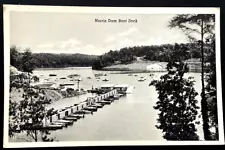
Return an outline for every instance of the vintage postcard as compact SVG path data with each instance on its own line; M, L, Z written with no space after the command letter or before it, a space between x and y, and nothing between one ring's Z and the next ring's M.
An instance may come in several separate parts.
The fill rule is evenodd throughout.
M58 6L4 5L4 69L5 82L4 93L4 147L42 147L65 146L90 146L113 145L184 145L223 144L224 140L220 59L220 8L162 8L100 7Z

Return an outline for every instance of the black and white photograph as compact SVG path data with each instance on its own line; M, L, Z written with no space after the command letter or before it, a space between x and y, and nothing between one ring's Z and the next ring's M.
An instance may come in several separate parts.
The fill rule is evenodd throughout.
M220 55L220 8L134 8L60 6L4 5L4 73L5 79L4 96L4 147L29 147L52 146L119 145L162 145L171 144L175 145L180 143L189 145L198 144L224 144L224 136L222 105Z

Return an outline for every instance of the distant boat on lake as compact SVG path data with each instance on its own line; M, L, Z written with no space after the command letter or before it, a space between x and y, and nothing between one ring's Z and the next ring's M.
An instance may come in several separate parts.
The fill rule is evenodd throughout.
M155 75L153 74L148 75L151 76L151 77Z
M65 77L61 77L60 79L67 79Z
M142 77L137 81L142 82L146 80L144 77Z
M78 74L73 74L66 76L69 78L77 77L80 77L80 75Z
M55 74L49 74L49 76L58 76Z
M101 73L97 73L99 74L95 74L95 77L103 76L103 74Z
M108 81L110 80L106 78L101 81Z

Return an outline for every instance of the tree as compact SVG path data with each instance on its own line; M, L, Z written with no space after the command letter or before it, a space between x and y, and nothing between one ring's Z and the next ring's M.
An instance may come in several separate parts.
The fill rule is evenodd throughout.
M170 20L169 25L170 28L178 27L179 28L186 34L191 41L196 41L196 39L192 34L193 32L198 34L202 37L200 37L201 53L201 59L202 65L201 63L202 68L201 75L202 86L202 90L201 97L202 97L201 104L202 115L203 123L203 128L204 136L205 140L211 140L210 135L211 134L209 128L208 108L205 95L204 72L204 48L203 50L204 42L204 36L213 32L215 25L215 15L211 14L197 14L193 15L189 14L183 14L181 15L177 15L173 18ZM196 27L197 25L197 29Z
M209 63L207 66L207 71L206 82L207 80L206 89L206 96L209 108L209 119L210 126L211 128L215 128L215 132L213 133L212 131L212 139L217 140L218 140L219 136L218 127L218 119L217 106L216 85L216 71L215 54L215 35L213 35L208 37L208 47L209 55L207 56L207 60Z
M22 55L21 62L22 66L22 70L21 71L25 72L32 73L33 69L34 69L35 65L32 55L31 51L29 50L31 49L25 49L25 51Z
M24 91L23 98L21 101L17 102L10 100L9 111L10 120L9 127L9 136L13 136L17 131L25 131L29 137L31 137L36 143L38 140L38 133L41 133L42 136L46 136L50 132L44 128L44 123L43 121L45 117L48 117L53 114L47 110L46 109L46 105L50 103L50 100L47 99L43 90L40 94L38 89L35 89L28 86L29 87L23 87Z
M11 78L10 83L10 89L14 88L18 89L22 89L24 93L23 94L22 99L16 99L16 101L13 101L10 96L9 105L9 135L10 137L14 136L14 134L18 132L24 131L28 134L26 135L29 136L36 142L38 141L38 135L39 131L44 137L41 139L44 141L52 141L52 139L50 139L46 138L47 134L49 134L49 131L44 128L44 124L43 121L45 117L49 117L52 113L47 110L46 109L46 105L50 103L50 100L48 100L45 94L45 91L31 87L30 84L30 78L28 79L29 81L23 80L26 77L22 76L21 75L22 80L13 80L13 78ZM26 50L23 54L21 58L21 66L22 66L21 70L26 72L31 73L34 67L32 59L32 54L30 50Z
M18 64L19 59L18 61L19 57L19 55L18 48L16 46L12 46L11 48L10 46L10 64L13 66L18 67L18 66L19 62Z
M150 86L154 85L158 93L158 100L153 108L160 111L158 121L159 125L156 125L156 128L161 129L164 134L163 137L167 140L198 140L199 138L196 132L195 124L198 106L196 105L197 101L195 98L198 94L193 87L194 83L192 76L187 79L183 77L188 70L187 65L181 62L177 63L173 61L172 63L168 63L167 67L168 73L160 77L160 80L155 80L150 83Z

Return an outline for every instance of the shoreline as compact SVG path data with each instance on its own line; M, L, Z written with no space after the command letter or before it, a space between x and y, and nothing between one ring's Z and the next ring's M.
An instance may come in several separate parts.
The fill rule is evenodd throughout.
M56 70L63 69L61 70L72 69L87 69L91 68L89 69L93 68L91 66L85 67L81 67L75 66L77 67L61 67L51 68L53 67L45 68L36 68L32 71L46 70Z
M156 73L169 72L166 70L153 71L147 70L142 70L128 69L114 68L112 69L108 69L96 70L99 71L121 71L117 73L110 73L113 74L123 74L138 73ZM187 72L194 73L201 73L201 69L189 69L189 71Z

